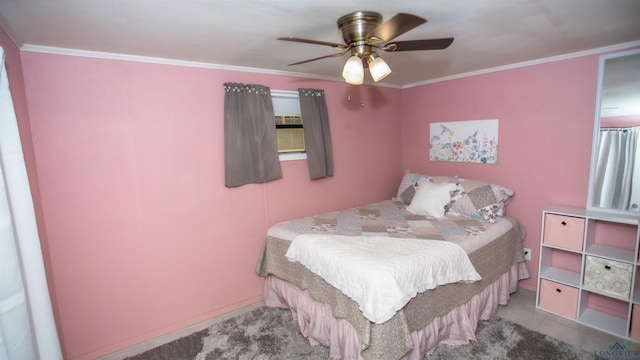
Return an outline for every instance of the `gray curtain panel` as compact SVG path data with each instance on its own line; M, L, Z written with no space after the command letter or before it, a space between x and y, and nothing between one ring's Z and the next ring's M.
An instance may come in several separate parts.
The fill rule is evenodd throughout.
M305 144L308 165L311 179L318 179L333 175L333 164L332 147L330 130L327 107L323 90L317 89L298 89L302 116L303 120Z
M269 88L261 85L248 85L237 83L225 83L224 120L225 176L225 187L235 187L250 183L261 183L281 178L282 176L278 154L273 106Z

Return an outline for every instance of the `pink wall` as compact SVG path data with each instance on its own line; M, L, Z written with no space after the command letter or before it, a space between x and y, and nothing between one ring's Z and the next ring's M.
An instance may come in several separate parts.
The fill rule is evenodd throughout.
M401 177L401 124L399 116L400 89L353 87L342 83L278 76L23 52L22 58L42 204L60 330L66 359L87 359L106 354L259 300L263 281L253 272L267 227L279 220L391 198ZM318 87L326 90L334 149L335 177L310 182L305 160L282 163L284 179L230 189L224 187L223 146L223 82L261 83L274 89L294 90L300 87ZM364 109L359 106L360 97L366 101ZM349 93L355 100L350 103L345 100Z
M52 286L55 309L66 359L87 359L106 354L259 300L263 281L253 271L267 226L282 220L393 197L405 168L430 174L455 175L498 182L512 187L517 193L507 212L521 219L528 233L525 245L533 249L533 260L528 264L533 277L521 285L535 290L542 209L552 204L584 206L586 201L596 88L598 56L591 56L515 69L401 90L281 76L22 52L21 57L28 110L27 126L33 146L29 175L37 173L36 201L42 206L39 221ZM228 189L223 186L223 82L261 83L281 91L313 86L326 90L333 139L336 176L310 182L304 160L282 163L283 180ZM439 163L428 161L429 122L500 118L500 149L498 165Z
M532 249L532 261L528 262L531 278L520 283L522 287L535 290L538 265L542 209L554 204L581 207L586 206L597 81L598 56L593 55L480 75L408 89L402 93L403 142L403 168L434 175L453 175L496 182L511 187L517 193L507 209L507 213L520 219L527 232L524 246ZM499 119L499 162L493 165L435 162L429 161L429 122Z

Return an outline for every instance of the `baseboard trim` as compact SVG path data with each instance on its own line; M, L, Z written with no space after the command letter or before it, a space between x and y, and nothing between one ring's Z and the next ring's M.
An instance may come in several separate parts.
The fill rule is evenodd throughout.
M207 328L214 324L249 311L264 305L261 296L257 296L212 312L202 316L194 321L186 321L141 337L134 340L128 340L126 344L121 343L95 353L84 356L77 360L89 359L104 360L121 360L141 353L193 333Z

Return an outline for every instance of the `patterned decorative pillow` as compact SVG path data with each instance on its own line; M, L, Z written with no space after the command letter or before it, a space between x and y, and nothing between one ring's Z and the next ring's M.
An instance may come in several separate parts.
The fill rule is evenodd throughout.
M451 192L451 198L450 202L445 208L446 212L449 212L454 203L459 199L466 194L463 188L459 183L457 177L453 178L451 178L451 182L456 183L456 188L452 191Z
M414 196L415 196L417 183L412 183L414 184L411 184L404 190L400 196L400 198L404 204L408 205L409 204L410 204Z
M406 171L404 176L399 186L397 194L395 199L398 201L401 201L407 205L409 205L416 191L416 185L420 179L425 178L429 178L429 176L408 171Z
M500 209L499 205L496 203L489 205L478 210L473 216L477 216L478 217L484 221L492 223L496 222L498 212Z
M399 186L395 201L402 201L404 204L409 205L414 197L418 187L418 182L422 179L427 179L435 183L442 183L451 182L458 183L459 181L458 177L442 176L430 176L407 171L404 176ZM457 195L459 191L454 190L451 196ZM448 212L450 206L449 204L446 208Z
M454 201L450 207L450 211L463 215L470 216L488 222L495 222L497 216L504 216L506 206L510 201L514 194L514 190L498 184L481 181L464 179L460 179L459 185L464 192Z

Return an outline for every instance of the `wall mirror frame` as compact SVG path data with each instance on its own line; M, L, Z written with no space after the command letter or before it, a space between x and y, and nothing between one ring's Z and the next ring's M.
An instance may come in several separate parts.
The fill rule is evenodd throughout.
M634 138L636 130L640 134L640 47L636 49L602 55L599 60L598 81L589 183L587 209L591 211L623 216L640 217L640 167L633 164L640 164L640 137ZM615 148L627 148L622 152L610 152ZM635 151L629 150L638 147L638 157L635 156ZM633 177L634 167L638 176ZM616 146L609 146L612 142Z

